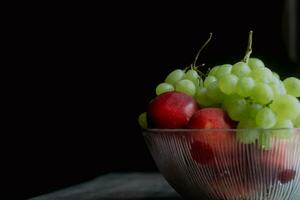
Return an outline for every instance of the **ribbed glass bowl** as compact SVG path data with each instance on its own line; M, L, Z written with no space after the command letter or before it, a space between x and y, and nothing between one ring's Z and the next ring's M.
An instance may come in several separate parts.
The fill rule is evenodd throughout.
M270 139L265 146L261 145L257 139L254 143L248 144L239 142L236 136L236 129L161 129L143 129L144 138L155 162L161 173L172 187L183 197L188 199L233 200L300 200L300 129L270 129L266 130L252 129L244 129L245 133L253 131L258 131L261 137L284 134L288 131L291 135L287 138L265 137Z

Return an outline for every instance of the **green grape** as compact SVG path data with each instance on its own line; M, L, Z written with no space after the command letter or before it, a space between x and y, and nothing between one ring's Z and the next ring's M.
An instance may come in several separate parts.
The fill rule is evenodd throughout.
M211 69L210 70L208 74L208 76L216 76L216 72L217 72L220 66L216 66Z
M300 116L300 104L297 98L293 96L289 95L280 95L282 96L277 96L270 105L270 107L276 114L278 118L283 119L287 119L294 120L299 114Z
M300 128L300 115L297 117L296 118L293 123L294 123L294 126L298 128Z
M218 86L218 81L213 81L215 82L210 83L207 88L207 94L209 98L213 100L213 102L217 103L221 103L223 101L224 97L224 93L222 93L222 92Z
M221 65L215 73L215 75L217 78L218 79L225 75L229 74L231 73L232 65L228 64L223 64L225 65Z
M286 90L282 81L274 77L273 81L270 83L269 84L269 85L272 89L274 97L282 95L285 95L286 94Z
M173 71L166 77L165 82L170 84L175 85L178 81L182 80L185 74L185 72L184 71L180 69L177 69Z
M251 92L251 94L250 96L255 103L266 104L270 102L273 98L274 95L273 94L272 88L268 85L263 83L256 83Z
M252 119L244 119L238 123L237 130L237 137L238 141L242 143L247 144L255 143L259 136L259 129L254 129L256 128L256 124L254 120Z
M279 130L274 130L273 129L272 134L274 137L283 138L287 138L291 136L293 132L292 127L293 129L293 124L291 120L278 120L273 128Z
M186 93L187 95L194 96L196 92L196 87L192 81L186 79L182 79L184 80L180 80L175 86L175 89L176 91Z
M264 68L265 66L263 62L259 59L255 58L250 58L248 62L248 64L252 70L259 68Z
M266 107L258 111L255 118L255 121L258 127L266 129L271 128L275 125L276 121L276 116L272 110L270 108Z
M166 92L174 91L174 89L173 85L172 85L168 83L160 83L156 88L156 94L159 95Z
M207 92L207 88L203 87L202 88L198 88L196 93L195 98L199 105L206 107L214 105L214 104L213 100L208 97Z
M148 113L144 112L140 114L138 118L138 122L141 128L147 128L148 127L147 118L147 114Z
M257 68L252 70L250 76L251 74L251 77L255 80L259 82L268 83L270 83L273 79L273 74L271 70L265 67L263 68Z
M223 106L227 112L231 119L236 120L234 121L239 121L243 119L247 118L247 106L248 108L247 101L243 98L238 95L234 94L233 95L225 96L224 103L223 101Z
M286 78L283 82L288 94L292 95L296 97L300 97L300 79L293 77L288 77L290 78Z
M207 76L204 81L204 87L206 87L206 88L212 83L218 80L216 78L215 76Z
M248 106L248 111L247 109L250 118L251 118L255 119L257 112L263 108L264 107L260 104L253 103L249 105Z
M280 80L280 76L275 72L271 72L273 73L273 77L279 80Z
M222 92L228 95L229 95L235 92L236 86L238 82L238 77L232 74L226 74L221 77L220 78L218 84L219 82L219 86Z
M278 120L274 127L272 128L293 128L293 124L291 120Z
M259 136L258 141L257 143L260 148L264 150L268 150L271 149L272 145L272 136L270 132L271 131L265 130L261 130Z
M249 75L251 72L251 68L245 63L243 62L239 62L237 63L232 66L232 71L231 69L232 74L237 75L235 76L241 77Z
M195 84L196 88L201 87L203 83L203 82L197 71L193 69L191 69L187 71L183 79L187 79L191 81Z
M250 77L244 77L240 78L237 84L236 89L237 94L238 94L243 97L249 97L251 95L251 91L253 88L255 84L255 81Z

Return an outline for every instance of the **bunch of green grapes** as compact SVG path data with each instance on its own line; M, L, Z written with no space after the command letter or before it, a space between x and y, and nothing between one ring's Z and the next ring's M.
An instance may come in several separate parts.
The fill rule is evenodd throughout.
M204 81L204 87L198 90L196 97L199 104L203 106L212 106L217 105L223 107L232 119L239 122L237 128L242 129L257 128L257 130L244 130L238 131L238 136L241 141L245 143L250 143L254 142L258 139L262 146L269 147L270 141L265 137L288 137L292 133L291 129L281 130L273 130L272 133L268 132L261 134L261 129L268 129L300 127L300 104L297 97L300 97L300 79L293 77L286 78L282 81L277 74L266 67L262 61L256 58L251 58L246 62L242 61L231 65L227 64L213 67Z
M197 53L197 54L193 63L187 68L185 70L177 69L168 74L164 82L159 84L156 88L156 94L159 95L166 92L174 91L186 93L188 95L195 97L196 94L199 89L203 88L203 79L200 77L205 75L197 68L201 67L196 65L198 58L201 52L209 42L211 40L212 34L211 32L210 35L208 39L200 49Z
M240 141L244 143L252 143L258 140L258 144L263 148L271 148L270 140L272 136L283 138L289 137L293 131L289 128L300 127L300 104L297 97L300 97L300 79L293 77L289 77L283 80L281 80L278 74L272 71L259 59L250 57L251 52L252 34L249 35L249 46L245 57L243 60L232 65L228 64L217 66L212 68L204 80L203 88L199 89L195 95L199 104L203 106L212 106L216 105L224 108L232 119L239 122L237 127L239 130L237 135ZM265 131L268 129L273 131Z
M196 68L192 67L189 69L185 70L177 69L171 72L166 78L164 82L159 84L156 88L156 94L159 95L166 92L175 91L182 92L187 94L191 96L195 95L197 90L202 87L203 83L201 76L198 73Z
M225 109L231 119L238 122L237 138L244 143L252 143L256 141L263 148L270 148L270 144L271 137L277 137L284 138L289 137L292 133L291 128L300 127L300 104L297 97L300 97L300 80L295 77L291 77L281 80L278 74L271 71L259 58L250 58L252 39L252 33L250 31L248 48L244 59L232 65L228 64L219 65L212 68L206 76L202 79L197 68L192 66L188 71L177 69L171 72L167 77L164 82L158 85L156 89L156 95L170 91L176 91L183 92L195 98L201 107L221 107ZM270 129L273 131L265 131Z

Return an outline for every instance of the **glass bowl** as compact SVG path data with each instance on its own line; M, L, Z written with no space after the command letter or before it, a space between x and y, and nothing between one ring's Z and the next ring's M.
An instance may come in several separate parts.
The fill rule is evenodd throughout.
M294 129L198 129L143 129L144 138L154 160L161 173L172 187L183 197L189 199L232 200L300 200L300 129ZM257 131L258 138L241 143L237 136L243 134L252 134ZM282 136L289 134L286 138Z

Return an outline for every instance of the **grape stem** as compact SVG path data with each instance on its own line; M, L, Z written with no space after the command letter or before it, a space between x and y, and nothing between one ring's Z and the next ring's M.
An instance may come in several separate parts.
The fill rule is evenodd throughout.
M194 61L192 65L192 67L195 67L199 56L201 52L210 41L212 37L212 33L210 33L208 40L204 43L197 53L197 54Z
M249 32L248 43L246 53L244 59L243 57L243 62L248 63L250 56L252 52L252 43L253 31L251 31Z

